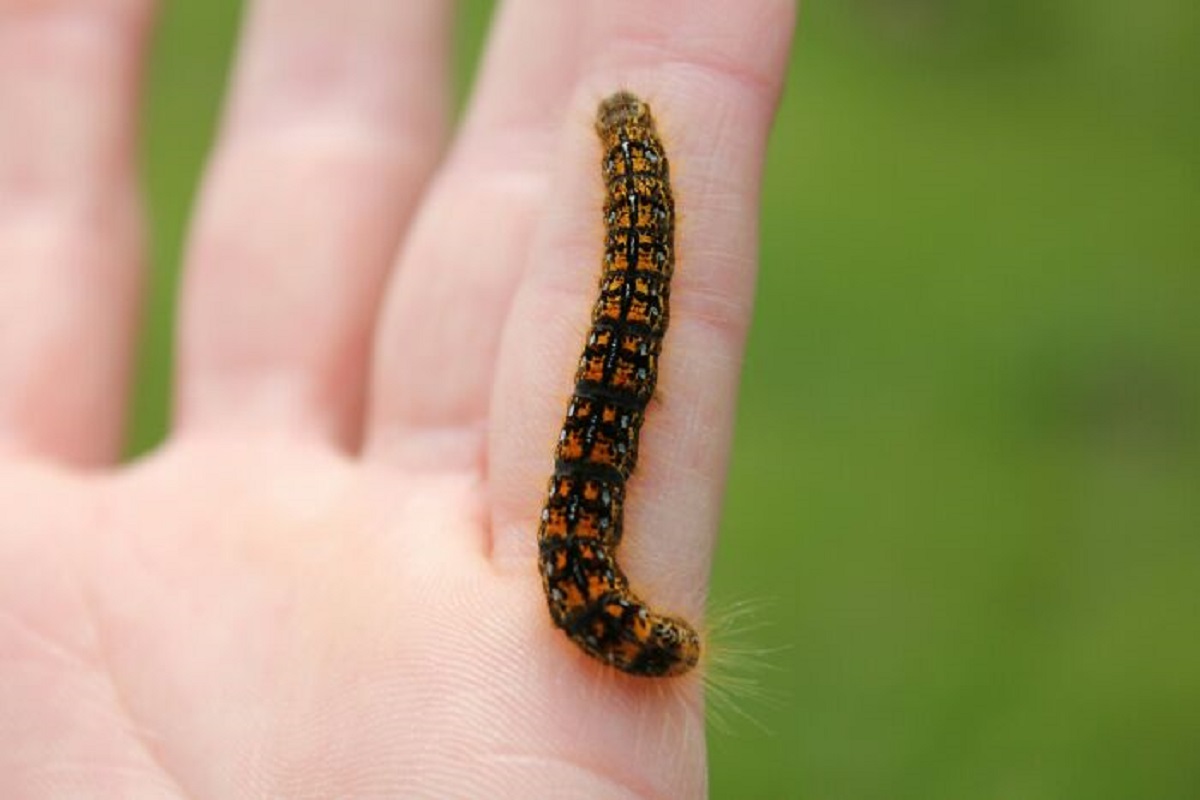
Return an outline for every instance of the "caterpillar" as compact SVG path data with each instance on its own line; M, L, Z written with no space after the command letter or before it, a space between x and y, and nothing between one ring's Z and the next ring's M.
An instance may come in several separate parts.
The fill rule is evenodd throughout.
M606 231L600 291L563 426L556 446L554 467L538 533L540 570L552 621L587 654L632 676L679 676L695 666L700 655L700 637L684 620L654 612L633 591L615 556L622 536L626 485L636 465L639 434L657 379L658 360L668 323L669 288L674 265L674 203L670 184L668 162L647 103L623 90L605 99L599 106L595 127L603 146L602 171L607 193L603 208Z

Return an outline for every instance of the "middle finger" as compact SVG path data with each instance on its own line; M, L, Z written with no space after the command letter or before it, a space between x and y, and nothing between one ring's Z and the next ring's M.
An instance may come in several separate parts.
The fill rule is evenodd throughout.
M583 4L553 0L510 0L501 8L462 131L414 227L380 320L368 424L368 454L405 468L481 469L485 430L499 336L526 259L529 240L550 171L551 146L579 70Z

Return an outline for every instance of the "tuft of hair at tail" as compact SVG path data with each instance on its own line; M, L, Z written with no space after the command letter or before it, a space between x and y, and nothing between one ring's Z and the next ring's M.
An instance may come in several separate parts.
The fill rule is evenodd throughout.
M771 638L767 612L771 602L761 599L729 600L710 600L702 635L706 645L699 665L705 690L707 720L712 730L726 736L737 736L748 727L769 735L773 732L762 720L762 715L785 699L779 691L770 687L770 675L779 672L779 656L791 648L788 644L763 644Z

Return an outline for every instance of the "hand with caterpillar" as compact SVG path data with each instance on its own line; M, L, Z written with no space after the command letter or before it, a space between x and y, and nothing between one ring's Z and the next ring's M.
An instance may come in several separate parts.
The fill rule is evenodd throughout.
M696 797L706 791L702 665L676 678L633 677L585 655L552 625L539 571L539 519L605 256L603 156L593 129L598 102L622 88L649 100L671 164L676 255L669 332L638 447L637 474L624 494L622 566L641 597L686 619L700 622L729 449L738 375L753 293L758 194L765 144L783 79L795 12L790 3L509 1L500 5L462 125L449 133L447 81L451 3L270 0L249 2L231 89L190 230L177 320L173 428L161 448L132 464L118 463L145 263L143 214L135 172L138 88L154 15L149 0L0 0L0 797Z

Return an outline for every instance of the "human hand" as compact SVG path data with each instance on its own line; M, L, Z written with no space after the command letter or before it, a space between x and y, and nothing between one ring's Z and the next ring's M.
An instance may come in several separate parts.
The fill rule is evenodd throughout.
M730 443L735 394L755 275L757 198L766 137L781 84L795 13L790 3L508 1L499 13L467 116L444 157L449 2L259 0L251 5L223 127L206 176L187 253L178 338L175 421L169 441L144 461L117 467L143 251L134 165L136 88L151 12L149 0L0 0L0 797L689 797L705 792L702 678L636 679L589 660L551 625L537 572L535 535L553 451L595 294L601 252L599 152L591 124L598 100L623 87L651 101L670 156L679 219L671 327L628 498L623 562L638 589L657 606L700 620Z

